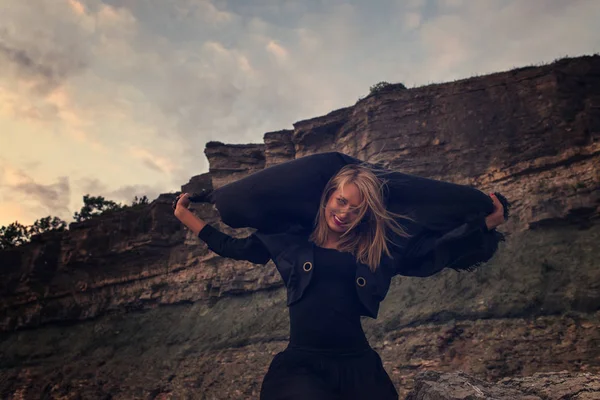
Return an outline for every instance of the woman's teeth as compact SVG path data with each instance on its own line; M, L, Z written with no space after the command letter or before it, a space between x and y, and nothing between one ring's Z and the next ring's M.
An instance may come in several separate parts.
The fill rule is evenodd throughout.
M341 221L338 217L334 215L334 218L338 223L343 224L345 223Z

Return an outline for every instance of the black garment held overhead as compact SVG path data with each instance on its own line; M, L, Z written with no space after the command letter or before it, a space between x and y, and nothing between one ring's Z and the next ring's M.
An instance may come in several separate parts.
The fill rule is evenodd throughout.
M223 222L233 228L251 227L263 234L283 233L296 224L311 228L318 211L322 193L327 182L344 166L363 163L361 160L339 152L330 152L310 155L268 167L199 197L199 199L213 203L218 210ZM417 235L423 231L442 233L448 232L466 222L481 219L493 212L494 205L489 195L471 186L436 180L385 169L378 165L366 164L378 168L375 175L385 183L385 198L386 208L395 213L413 218L410 220L401 217L397 220L411 236ZM394 257L398 262L411 249L409 240L392 234L390 251L401 257ZM486 248L490 253L487 261L496 250L499 242L504 240L504 234L493 229L488 236ZM453 265L454 269L469 269L481 262L481 257L467 254ZM496 193L505 210L506 219L510 204L502 194Z

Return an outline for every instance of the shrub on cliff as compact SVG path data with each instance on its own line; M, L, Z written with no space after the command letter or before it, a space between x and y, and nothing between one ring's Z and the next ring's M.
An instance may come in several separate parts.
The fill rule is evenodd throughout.
M149 204L149 200L147 196L145 195L139 198L136 195L134 198L132 203L132 207L134 207L140 205L145 205Z
M110 200L106 200L103 196L92 196L85 194L83 198L84 205L79 212L75 212L73 218L77 222L81 222L89 219L96 215L100 215L108 211L112 211L124 208L124 206L115 202Z
M406 89L405 85L401 83L392 84L388 82L384 81L382 81L370 86L369 93L368 95L359 97L356 103L357 103L364 99L374 95L380 92L389 87L394 86L394 90L400 89Z
M0 249L5 249L21 245L30 241L31 236L54 230L61 231L65 229L67 225L66 222L57 217L48 216L35 221L33 225L27 226L23 225L16 221L6 226L0 227Z
M6 249L21 245L30 241L32 236L55 230L60 231L67 229L67 223L58 217L48 216L35 221L33 225L26 226L16 221L6 226L0 227L0 250ZM135 196L132 202L131 206L118 203L108 200L101 196L95 196L85 195L83 198L84 205L79 212L75 212L73 218L77 222L84 221L107 212L149 204L149 200L147 196L139 197Z
M391 85L389 82L382 81L370 87L370 94L374 94Z

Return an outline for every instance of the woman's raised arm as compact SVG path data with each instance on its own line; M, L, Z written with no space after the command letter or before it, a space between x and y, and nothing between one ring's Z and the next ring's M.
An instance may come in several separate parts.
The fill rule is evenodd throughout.
M223 257L239 260L244 260L259 264L266 264L271 258L270 254L259 239L254 235L244 238L234 238L216 229L195 215L187 208L189 204L189 195L186 193L179 198L176 205L174 215L200 239L205 242L210 250Z

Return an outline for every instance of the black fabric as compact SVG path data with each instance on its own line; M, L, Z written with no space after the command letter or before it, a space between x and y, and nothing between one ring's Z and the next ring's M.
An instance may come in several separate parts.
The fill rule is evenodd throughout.
M385 370L378 354L370 348L361 351L349 353L335 352L326 353L299 348L290 347L275 356L262 383L260 400L357 400L398 400L398 394L391 380Z
M355 283L356 261L351 254L319 247L313 244L314 257L311 269L314 273L311 285L299 300L290 306L290 343L287 349L275 356L263 381L260 399L304 399L382 399L398 399L398 394L383 366L380 357L369 345L361 326L360 315L366 313L357 295ZM207 243L208 247L221 256L242 260L266 262L271 256L254 234L246 238L236 239L219 231L207 224L197 236ZM269 236L293 247L293 238L298 236L302 230ZM291 281L284 278L287 285L294 285Z
M198 234L199 238L206 243L209 249L221 256L237 260L246 260L258 264L266 264L271 258L270 254L261 241L254 235L244 238L235 238L220 231L207 223Z
M447 267L458 270L471 269L482 263L487 262L494 254L497 249L498 241L496 230L488 231L484 217L475 217L455 228L446 232L440 231L434 231L423 228L408 239L400 238L396 243L404 243L405 251L399 251L392 247L392 253L399 258L393 261L395 273L400 275L425 277L430 276Z
M317 214L320 197L327 182L345 165L363 163L358 159L336 151L307 156L272 166L214 190L210 195L210 201L215 204L224 222L234 228L251 227L266 233L281 232L298 223L311 227ZM382 170L376 174L387 184L387 207L392 211L409 216L417 221L417 224L432 230L449 230L462 223L467 217L475 215L487 215L493 211L493 204L488 195L473 187L425 178L385 169L373 164L367 164Z
M394 275L427 277L434 274L446 267L458 269L468 269L490 259L497 249L496 231L488 231L483 217L473 218L458 227L447 232L431 231L423 227L408 240L406 246L407 250L402 253L395 254L398 259L391 261ZM296 226L283 233L269 234L257 232L245 238L234 238L217 230L208 224L199 232L198 237L206 243L210 249L221 256L239 260L245 260L258 264L265 264L271 259L276 260L280 254L294 246L298 240L305 240L309 234L309 230L301 226ZM287 283L287 276L282 277Z
M355 287L356 261L352 254L315 246L314 265L314 272L311 284L307 289L301 300L290 306L290 343L295 346L306 347L317 349L361 349L368 348L368 342L361 326L360 315L364 314L363 307L359 300Z
M358 298L363 307L361 315L373 318L377 317L380 304L387 295L393 276L397 275L425 277L433 275L447 267L458 269L469 269L490 259L496 250L497 243L493 232L488 231L483 218L472 220L448 232L438 232L424 231L414 236L409 243L408 250L403 254L396 254L394 259L385 256L376 270L372 271L364 264L356 262L355 279L365 279L365 286L355 285ZM266 234L257 232L246 238L235 239L207 225L197 236L207 243L208 247L221 256L263 264L272 258L286 287L287 295L287 305L291 306L302 299L305 292L310 289L314 268L307 272L302 267L306 262L314 263L315 255L315 244L309 241L309 233L305 228L291 229L286 233Z
M217 189L210 194L210 201L214 203L223 221L233 228L250 227L265 235L284 232L292 226L302 225L308 229L312 228L318 210L320 198L326 184L346 164L360 164L360 160L338 152L330 152L307 156L270 167ZM382 169L377 175L386 185L386 205L390 211L411 217L414 221L402 218L398 220L411 236L440 236L471 221L480 221L493 211L493 203L490 196L472 187ZM483 261L480 255L470 251L462 257L457 269L468 269L491 257L504 237L502 233L494 230L487 235L485 247L493 252ZM394 254L400 256L413 251L409 246L417 241L391 234L391 246ZM507 216L509 204L502 195L498 194L505 206Z

